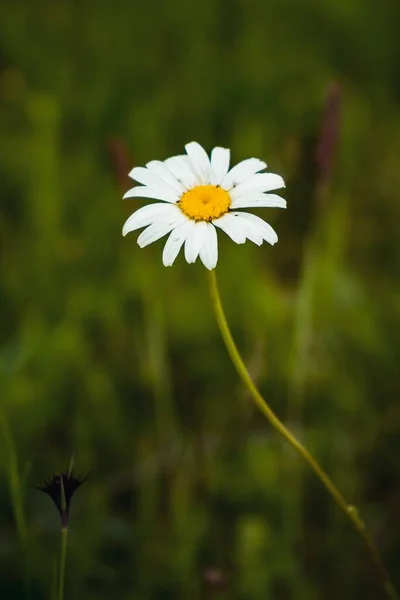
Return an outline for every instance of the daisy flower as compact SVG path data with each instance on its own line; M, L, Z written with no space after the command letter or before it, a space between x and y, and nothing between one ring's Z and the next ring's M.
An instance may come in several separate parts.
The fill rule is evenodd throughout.
M262 172L267 166L265 162L255 158L246 159L229 170L230 150L220 147L213 148L210 159L205 151L196 141L185 145L186 154L169 158L164 161L152 160L145 167L134 167L128 176L141 184L127 191L123 198L149 198L161 201L141 207L129 217L123 227L123 235L143 227L147 227L139 236L137 241L141 249L170 233L163 250L162 262L166 266L172 266L183 245L185 258L188 263L194 263L198 257L209 270L215 269L218 258L217 229L223 230L236 244L243 244L247 239L260 246L265 241L272 245L279 239L273 228L258 216L236 209L267 207L286 208L286 200L270 192L285 186L282 177L276 174Z

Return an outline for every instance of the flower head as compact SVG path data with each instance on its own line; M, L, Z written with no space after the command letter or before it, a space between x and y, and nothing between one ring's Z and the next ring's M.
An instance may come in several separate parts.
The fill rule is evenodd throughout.
M134 187L125 194L124 198L139 197L162 201L141 207L129 217L123 228L123 235L143 227L147 227L138 237L138 244L142 248L170 233L164 248L162 260L165 266L171 266L183 245L185 257L188 263L194 263L199 256L205 266L211 270L217 265L218 253L216 228L222 229L235 243L242 244L248 239L258 245L266 241L272 245L279 239L272 227L256 215L236 210L244 208L273 207L286 208L286 201L270 191L284 187L284 181L279 175L262 172L267 166L265 162L255 158L244 160L229 170L230 150L218 146L212 150L210 159L202 147L196 141L185 145L186 154L169 158L164 161L151 161L144 167L136 167L129 173L130 177L142 185Z
M36 488L49 495L53 501L60 514L62 527L65 530L68 526L70 506L72 497L75 492L84 482L87 478L87 476L74 477L71 471L58 474L54 474L52 479L45 482L44 486Z

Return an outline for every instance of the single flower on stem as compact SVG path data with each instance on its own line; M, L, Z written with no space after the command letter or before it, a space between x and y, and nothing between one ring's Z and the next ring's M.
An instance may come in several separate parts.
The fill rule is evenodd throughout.
M278 241L277 235L271 226L258 216L237 209L267 207L286 208L286 201L279 196L269 192L285 187L281 176L271 173L261 172L266 169L266 163L256 158L246 159L229 170L230 150L219 146L213 149L210 160L204 149L196 141L186 144L186 155L175 156L162 161L153 160L144 167L134 167L129 176L143 185L134 187L125 194L124 198L150 198L162 201L141 207L129 217L123 228L123 235L143 227L147 227L138 237L138 244L142 248L169 234L162 256L164 266L172 266L183 245L187 263L194 263L199 257L208 270L214 269L218 259L217 229L223 230L236 244L244 244L247 238L259 246L265 241L272 245Z
M248 158L229 170L230 150L219 147L213 148L210 159L202 147L195 141L186 145L186 155L172 157L162 161L151 161L144 167L136 167L128 174L141 185L130 189L123 198L149 198L162 201L141 207L129 217L123 228L123 235L146 226L137 241L142 248L170 233L163 252L163 264L171 267L183 245L185 257L188 263L194 263L198 256L209 271L208 275L211 301L221 334L232 362L255 404L274 428L302 457L309 465L336 503L348 518L362 539L375 567L382 588L390 600L400 600L378 551L355 507L348 504L327 474L308 450L291 432L272 410L254 383L233 339L225 314L219 292L215 268L218 261L217 228L222 230L239 245L248 239L260 246L265 240L272 245L279 239L271 226L257 216L236 209L256 207L286 207L286 201L270 191L285 187L281 176L270 173L261 173L266 167L266 163L256 158Z
M75 477L72 473L72 465L70 470L59 474L54 474L52 478L44 483L45 484L37 489L49 495L60 514L61 520L61 539L60 562L58 582L58 587L57 600L63 600L64 596L64 586L68 528L69 522L70 506L72 498L75 492L86 480L88 476L81 476Z
M53 475L52 479L45 482L43 486L36 488L39 490L49 495L60 514L62 530L68 528L70 508L71 500L76 490L84 483L88 476L80 476L76 477L70 472L64 472L62 473Z

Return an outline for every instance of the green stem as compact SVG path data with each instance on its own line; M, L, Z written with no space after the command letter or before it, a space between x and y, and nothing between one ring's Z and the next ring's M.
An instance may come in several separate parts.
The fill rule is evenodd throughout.
M67 540L68 530L66 527L63 527L61 531L61 541L60 564L59 578L58 591L58 600L63 600L64 596L65 567L66 559Z
M24 551L27 551L28 538L24 507L23 496L18 458L16 448L11 430L5 416L0 413L0 427L2 431L5 447L8 454L8 460L6 461L10 492L16 525L17 530L21 545Z
M348 505L342 495L326 473L316 460L294 435L285 426L275 414L264 399L253 382L249 373L234 342L223 308L219 292L215 270L211 270L209 274L210 293L213 307L220 331L231 359L238 373L249 392L256 405L267 418L270 423L305 460L320 480L337 504L349 519L362 538L374 564L383 589L391 600L400 600L378 551L357 511L355 507Z

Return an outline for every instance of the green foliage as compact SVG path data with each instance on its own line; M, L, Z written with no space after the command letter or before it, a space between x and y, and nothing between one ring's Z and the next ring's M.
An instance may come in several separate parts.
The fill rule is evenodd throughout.
M212 594L202 576L207 568L221 569L230 581L220 597L286 600L377 598L380 590L354 533L311 473L253 409L229 361L212 315L203 267L187 265L181 256L171 270L161 266L162 241L140 251L133 235L121 238L122 223L142 201L121 201L130 167L182 152L185 142L197 140L210 150L215 144L230 147L235 162L252 155L262 158L287 181L288 211L260 210L277 230L281 241L274 247L237 246L220 236L219 278L230 324L253 376L277 413L310 448L366 522L400 587L399 463L397 441L400 423L398 365L400 360L398 206L400 137L398 24L400 8L397 2L285 0L205 0L197 4L178 0L148 2L80 0L0 0L0 234L2 243L0 289L0 596L25 599L25 583L28 579L31 598L51 598L59 531L57 511L34 488L55 471L66 470L73 452L77 471L92 474L73 500L68 551L66 597L74 600L205 598ZM340 138L331 182L320 195L314 156L327 87L337 81L342 91Z

